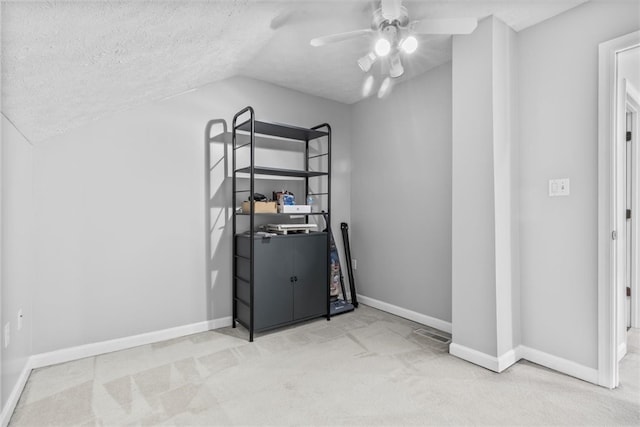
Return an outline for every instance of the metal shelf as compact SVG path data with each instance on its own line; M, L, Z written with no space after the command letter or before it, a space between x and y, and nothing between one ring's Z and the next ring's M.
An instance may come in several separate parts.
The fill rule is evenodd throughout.
M292 213L285 213L277 212L273 213L261 212L257 212L253 215L260 216L299 216L303 215L308 216L323 215L327 214L324 212L308 212L304 213L300 212ZM249 212L237 212L234 214L242 216L248 216L252 214Z
M317 195L327 196L323 199L326 212L288 213L277 212L273 213L242 212L234 211L232 216L233 252L233 292L232 325L240 324L246 327L249 333L249 341L253 341L254 332L291 324L308 319L302 314L296 314L292 307L292 317L285 322L276 324L261 317L256 325L255 304L265 304L265 298L263 294L256 291L256 256L266 256L263 250L260 255L256 255L256 217L260 217L264 220L269 217L286 218L298 217L308 224L312 217L323 216L327 229L331 229L331 200L328 196L331 192L331 128L329 124L324 123L309 129L277 123L257 121L252 107L248 106L234 115L232 126L232 182L233 204L237 205L239 193L248 193L251 201L255 192L256 179L265 179L270 176L287 178L292 181L300 179L304 181L304 194L311 196L309 185L311 178L320 177L326 182L326 192ZM286 169L271 167L256 166L255 157L256 146L268 139L273 136L273 148L277 149L290 141L303 143L304 153L304 165L302 170ZM311 268L316 270L313 274L314 279L320 277L318 273L326 268L326 283L317 283L321 288L291 290L308 296L315 292L323 291L326 301L321 302L326 305L321 314L318 306L306 309L310 318L322 315L329 320L331 316L329 288L331 245L328 232L322 236L304 234L306 243L318 240L322 246L318 247L317 243L301 244L312 260L319 260L318 251L324 256L324 245L326 241L326 266L310 263ZM248 224L250 240L248 246L244 245L242 253L239 253L237 221L239 217L247 218L242 220L243 225ZM242 147L248 147L249 166L237 167L237 150ZM310 171L310 160L319 157L326 157L326 171ZM310 141L322 138L319 143L326 146L326 152L310 152ZM247 274L247 280L239 278L236 273L241 266ZM238 124L240 116L249 117L246 121ZM248 182L243 181L241 186L238 180L249 178ZM240 143L238 136L240 132L244 133ZM320 301L314 294L313 302ZM242 287L239 292L239 285L242 281ZM265 138L257 138L258 134ZM261 299L257 302L256 295ZM240 292L245 298L240 298Z
M254 174L259 175L283 176L292 177L308 178L322 176L326 176L329 174L326 172L297 170L275 168L265 167L254 167ZM246 167L235 170L238 173L245 173L249 174L251 171L251 167Z
M254 123L254 130L256 134L261 134L278 137L302 141L308 141L326 136L329 134L327 132L293 126L284 124L259 121L255 120ZM236 126L237 131L238 130L249 132L251 131L251 121L250 119Z

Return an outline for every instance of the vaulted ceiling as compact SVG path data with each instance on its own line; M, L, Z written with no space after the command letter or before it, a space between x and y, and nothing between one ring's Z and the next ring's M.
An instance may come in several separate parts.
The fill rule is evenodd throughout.
M374 0L324 0L106 1L2 1L1 18L2 113L32 142L39 142L114 112L173 95L236 75L243 75L345 103L360 101L363 76L355 61L370 49L371 40L364 38L313 48L308 42L313 37L370 27L372 10L378 6ZM586 0L425 0L404 2L412 19L496 16L518 31L578 5ZM407 79L450 60L451 56L451 36L422 36L418 50L405 65Z

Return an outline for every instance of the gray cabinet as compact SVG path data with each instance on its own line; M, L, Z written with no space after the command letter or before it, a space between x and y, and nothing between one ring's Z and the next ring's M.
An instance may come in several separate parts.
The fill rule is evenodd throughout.
M254 236L254 301L250 301L250 235L236 235L236 261L237 297L238 307L237 320L246 327L250 327L250 306L254 308L253 330L261 331L320 316L326 315L326 298L328 278L327 261L327 234L317 233L276 236L266 238Z

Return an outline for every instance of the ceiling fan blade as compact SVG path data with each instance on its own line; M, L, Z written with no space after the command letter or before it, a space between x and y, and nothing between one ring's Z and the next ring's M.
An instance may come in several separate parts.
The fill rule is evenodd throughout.
M292 17L294 13L290 11L286 11L288 12L284 12L280 13L271 20L270 24L270 28L274 30L276 30L288 23L288 22Z
M317 47L332 43L339 42L360 37L365 36L371 35L374 31L370 29L360 29L362 30L357 30L329 35L315 38L310 41L311 46Z
M388 20L391 21L398 18L401 14L401 0L381 0L381 12L383 17Z
M478 23L476 18L456 18L452 19L429 19L414 21L410 24L410 31L419 34L470 34L477 28Z

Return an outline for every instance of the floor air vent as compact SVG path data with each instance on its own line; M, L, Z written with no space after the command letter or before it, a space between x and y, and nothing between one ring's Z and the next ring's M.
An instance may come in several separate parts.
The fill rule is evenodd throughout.
M427 338L431 339L440 343L446 343L444 344L450 343L451 339L449 335L443 332L435 330L429 330L422 328L414 330L414 333Z

